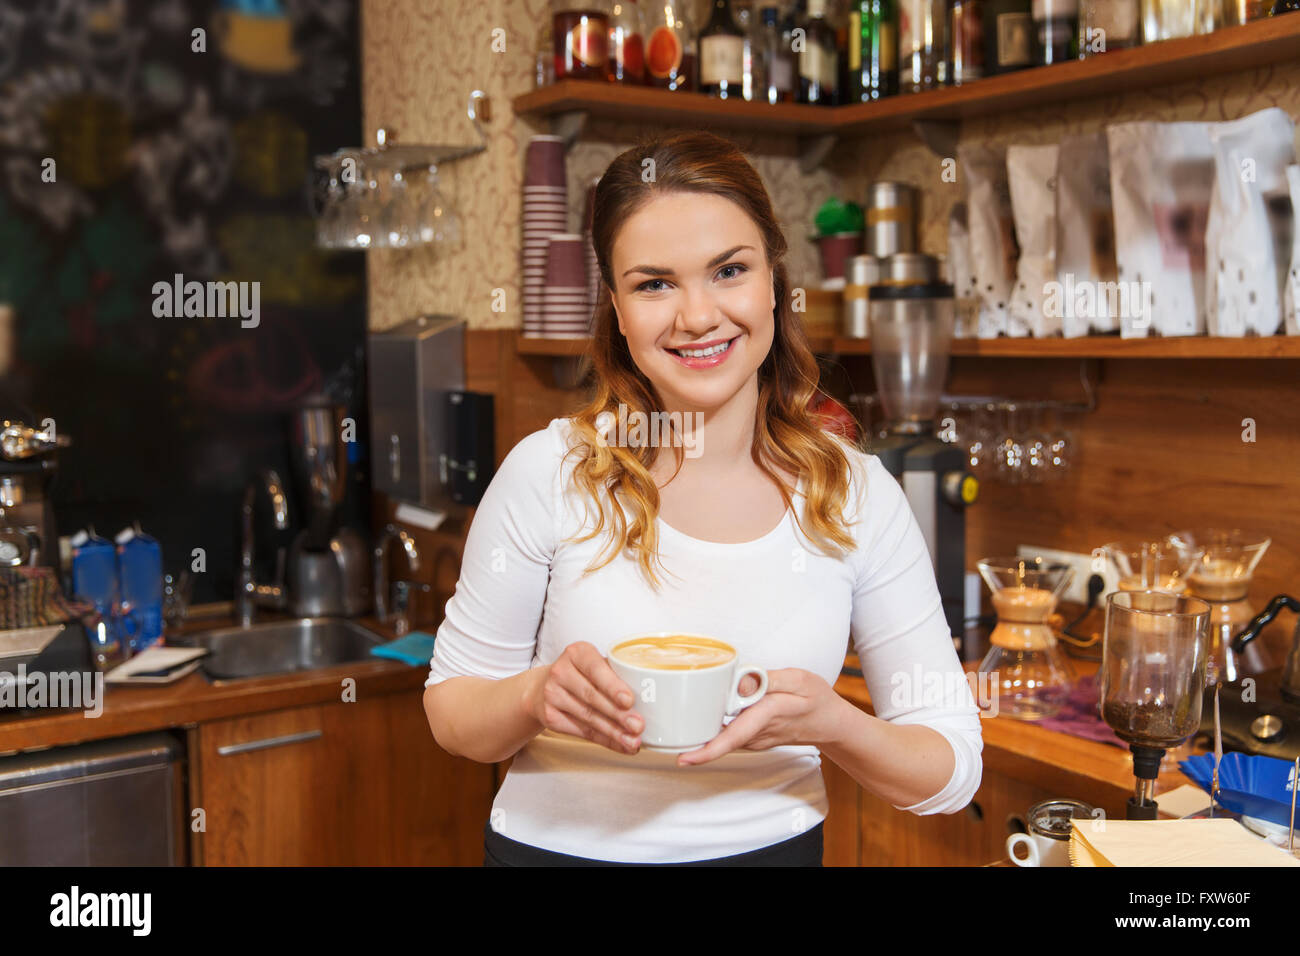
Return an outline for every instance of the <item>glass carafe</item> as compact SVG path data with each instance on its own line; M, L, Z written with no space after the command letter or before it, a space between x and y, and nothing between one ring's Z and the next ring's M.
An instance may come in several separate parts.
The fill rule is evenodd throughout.
M1231 650L1230 640L1248 624L1256 612L1248 594L1255 569L1271 542L1270 538L1259 533L1237 529L1200 528L1178 532L1171 536L1187 547L1200 549L1201 555L1189 571L1187 593L1203 599L1211 605L1207 653L1207 679L1211 685L1218 682L1231 683L1247 675L1255 675L1279 665L1261 641L1252 641L1240 655Z
M1048 622L1074 571L1067 565L1049 562L1042 558L993 557L977 561L978 571L989 586L998 621L990 637L990 648L978 671L987 675L997 699L997 715L1036 721L1056 715L1067 700L1074 686L1074 673Z
M1117 575L1119 591L1155 589L1181 593L1186 589L1188 576L1193 566L1203 556L1204 550L1174 535L1169 535L1159 539L1141 540L1128 539L1110 542L1101 546L1093 555L1105 560Z

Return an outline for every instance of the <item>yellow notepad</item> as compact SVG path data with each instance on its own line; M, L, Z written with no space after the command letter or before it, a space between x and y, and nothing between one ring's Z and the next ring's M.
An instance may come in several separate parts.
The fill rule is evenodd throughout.
M1300 859L1254 835L1232 818L1140 821L1118 820L1072 820L1072 830L1068 849L1072 864L1078 866L1300 866Z

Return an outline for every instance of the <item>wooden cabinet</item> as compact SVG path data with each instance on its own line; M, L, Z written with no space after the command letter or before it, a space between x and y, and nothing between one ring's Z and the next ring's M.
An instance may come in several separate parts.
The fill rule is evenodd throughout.
M483 836L474 823L487 820L493 792L493 767L448 755L433 740L422 707L422 688L357 701L304 706L200 724L191 736L192 809L202 809L204 830L191 835L197 865L481 865Z

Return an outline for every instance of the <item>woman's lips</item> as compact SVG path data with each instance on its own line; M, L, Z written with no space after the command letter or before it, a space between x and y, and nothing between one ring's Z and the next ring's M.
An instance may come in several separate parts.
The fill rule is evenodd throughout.
M674 360L686 367L698 369L716 367L726 360L734 349L735 344L739 337L737 336L729 341L724 350L715 354L703 357L689 357L681 355L670 349L664 349Z

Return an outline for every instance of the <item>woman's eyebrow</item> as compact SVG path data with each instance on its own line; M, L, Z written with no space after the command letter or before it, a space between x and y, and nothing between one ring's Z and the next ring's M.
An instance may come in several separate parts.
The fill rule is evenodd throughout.
M624 276L634 273L642 273L653 276L667 276L673 274L673 270L669 268L646 265L641 265L625 271ZM712 268L721 264L742 250L753 250L754 247L747 245L741 245L730 249L716 256L708 262L706 268Z

